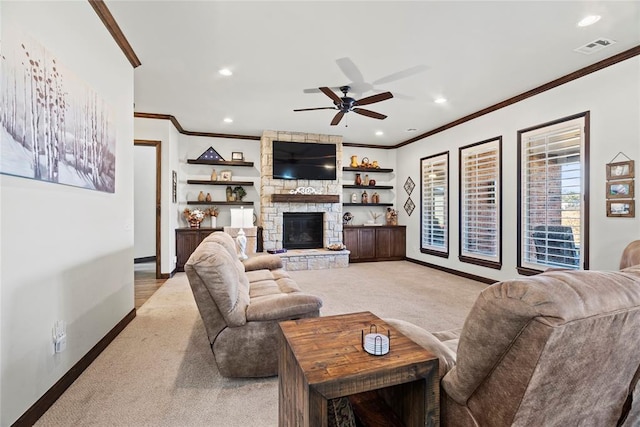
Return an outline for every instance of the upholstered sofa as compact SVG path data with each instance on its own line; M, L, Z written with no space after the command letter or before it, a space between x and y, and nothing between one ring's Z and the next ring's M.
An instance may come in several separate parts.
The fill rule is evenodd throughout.
M203 321L220 374L227 377L263 377L277 375L278 321L318 316L322 302L318 297L303 293L282 267L281 259L274 255L262 255L250 258L243 263L238 259L235 242L227 233L215 232L204 239L192 254L185 265L185 270L199 311Z
M628 257L622 266L627 268L621 271L586 271L556 270L530 277L505 281L491 285L481 292L460 330L432 334L403 320L385 319L388 323L438 356L441 382L441 425L461 427L470 426L640 426L640 386L637 381L640 374L640 265L627 265L640 262Z

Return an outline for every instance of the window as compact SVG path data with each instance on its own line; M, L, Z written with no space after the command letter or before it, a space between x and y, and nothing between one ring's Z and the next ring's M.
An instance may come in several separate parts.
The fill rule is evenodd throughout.
M448 257L448 213L449 209L448 192L448 166L449 152L444 153L421 159L421 252L444 257Z
M533 274L550 267L555 267L572 269L588 268L588 228L586 224L588 216L588 133L589 113L587 112L518 132L519 171L518 190L519 196L518 211L518 271L522 274Z
M460 211L459 233L460 237L459 248L459 257L460 261L497 269L501 268L501 152L502 138L499 137L459 148L459 165L460 181L459 197Z

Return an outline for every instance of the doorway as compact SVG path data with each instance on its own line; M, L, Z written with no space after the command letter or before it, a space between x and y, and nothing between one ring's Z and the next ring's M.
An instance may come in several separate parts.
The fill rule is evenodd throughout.
M135 202L134 223L135 236L134 241L134 262L155 261L155 279L162 279L161 268L161 141L149 140L134 140L134 148L140 150L133 153L136 159L134 166L139 185L134 182L134 198ZM155 255L148 254L153 252ZM150 153L146 154L148 149Z

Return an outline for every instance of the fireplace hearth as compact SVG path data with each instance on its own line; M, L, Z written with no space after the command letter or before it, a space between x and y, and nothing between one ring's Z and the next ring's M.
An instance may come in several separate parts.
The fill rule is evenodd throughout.
M283 213L283 247L287 249L311 249L322 248L324 240L323 235L323 218L324 214L321 211L316 213Z

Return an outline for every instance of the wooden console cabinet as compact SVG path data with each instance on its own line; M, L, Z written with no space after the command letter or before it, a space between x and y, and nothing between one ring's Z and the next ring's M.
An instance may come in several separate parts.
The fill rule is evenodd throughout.
M387 261L394 260L404 260L406 256L406 226L368 226L345 226L343 230L343 240L346 247L351 252L349 258L350 262Z
M177 258L176 269L179 272L183 272L185 263L186 263L190 256L197 247L207 236L215 231L222 231L224 228L179 228L175 230L176 232L176 254Z

